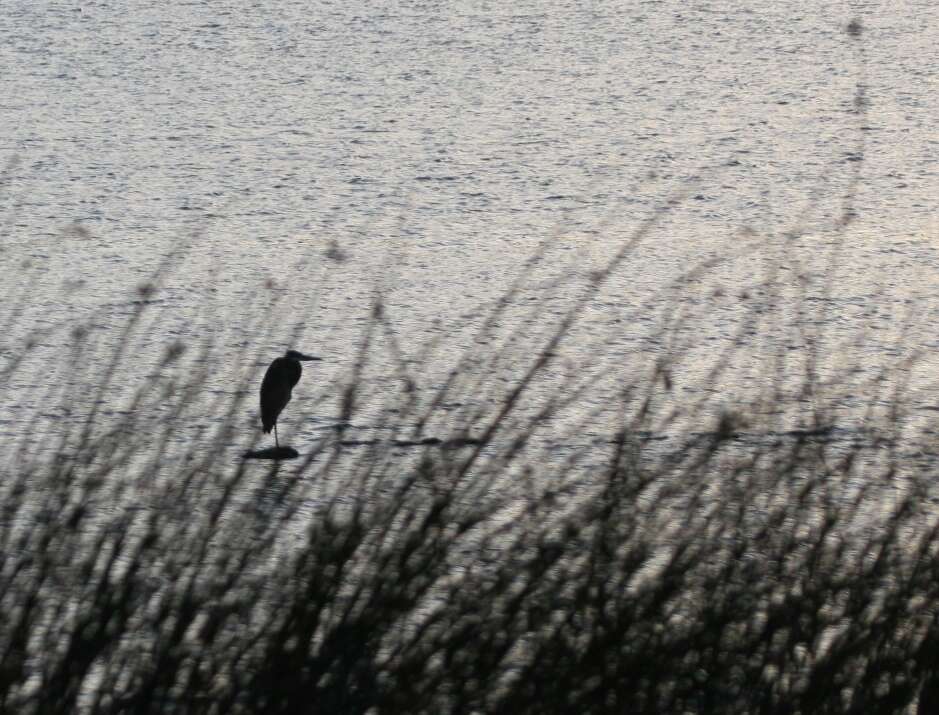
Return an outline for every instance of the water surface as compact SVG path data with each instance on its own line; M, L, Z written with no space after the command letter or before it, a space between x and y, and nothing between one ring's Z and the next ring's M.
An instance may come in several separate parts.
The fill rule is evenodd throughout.
M910 380L916 406L935 405L932 316L939 305L935 235L937 81L939 61L933 38L939 12L932 2L714 2L693 8L682 2L347 3L267 1L247 5L217 2L9 2L0 18L0 158L8 163L2 191L3 294L25 308L6 327L0 349L5 360L24 351L28 335L39 328L42 338L8 385L0 431L17 440L33 415L44 414L33 430L54 432L66 413L49 408L48 388L88 375L66 359L73 325L89 320L107 351L142 297L159 321L137 339L112 388L129 392L172 342L216 344L205 395L229 395L234 375L261 376L265 363L291 343L328 358L302 387L333 384L348 371L378 290L402 350L427 389L442 381L486 314L543 241L547 252L499 330L533 346L551 330L585 279L656 214L660 222L604 285L563 350L568 372L606 374L591 401L601 403L623 381L642 379L659 356L678 352L677 400L690 400L711 390L729 405L766 383L766 355L790 350L796 369L812 334L827 367L852 366L838 404L857 410L870 396L859 387L911 350L925 353ZM336 421L339 408L329 401L309 408L290 406L306 437ZM378 349L369 398L379 402L401 385L388 377L394 357ZM154 295L137 295L166 255L179 256ZM663 339L662 326L676 304L685 312L678 342ZM719 258L721 263L674 291L673 282L694 266ZM707 370L733 347L732 368L708 385ZM769 270L781 265L778 295L760 291ZM757 328L743 325L754 310L770 313ZM423 345L439 340L433 361L422 358ZM845 31L852 18L864 28L857 39ZM531 351L518 348L510 362L522 364ZM256 415L247 411L242 422L250 435ZM660 213L678 193L682 203Z

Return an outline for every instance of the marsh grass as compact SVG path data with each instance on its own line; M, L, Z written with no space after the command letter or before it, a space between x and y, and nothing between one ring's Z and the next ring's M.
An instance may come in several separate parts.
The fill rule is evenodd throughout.
M911 458L906 377L916 356L903 356L870 379L860 408L845 409L841 391L856 366L827 367L816 312L833 286L805 280L791 230L782 243L755 237L730 254L694 267L634 311L660 307L658 349L642 372L609 386L600 372L562 367L565 346L604 285L685 196L679 194L629 237L601 268L578 274L569 303L537 341L503 328L517 317L543 318L545 303L522 303L526 279L544 257L544 245L519 274L523 277L480 319L475 345L449 361L443 380L425 384L438 346L430 343L416 358L401 346L394 318L378 292L344 379L320 388L307 404L337 406L335 422L292 464L251 464L231 456L249 445L242 416L252 412L260 362L245 354L234 388L204 399L217 346L209 338L189 344L170 340L124 399L109 397L140 341L161 331L162 314L151 301L186 250L172 253L130 302L118 338L103 343L94 315L81 325L43 327L22 350L5 352L0 377L11 399L52 333L69 330L70 362L77 367L69 382L43 385L36 403L66 415L52 441L28 437L44 415L35 409L5 456L0 488L0 711L14 713L480 713L900 713L920 696L922 713L936 696L939 521L932 499L933 461ZM696 281L729 260L756 254L769 257L759 296L743 309L737 332L698 375L704 385L721 383L747 335L774 335L765 351L764 380L748 400L728 405L711 391L677 394L695 338L695 316L678 298ZM369 418L384 429L358 440L351 429L367 402L367 376L380 362L399 387ZM829 266L837 263L852 218L861 162L854 162L841 220L831 228ZM556 443L589 433L562 453L544 453L534 444L547 433ZM575 408L577 419L566 435L554 434L556 416ZM25 313L26 290L8 306L7 329ZM853 108L862 116L866 100L861 81ZM780 336L804 346L795 361ZM245 334L265 335L263 316Z
M294 465L254 465L230 458L243 412L252 411L257 369L244 368L240 387L209 402L218 419L194 439L185 426L210 369L213 346L171 344L121 408L103 414L114 376L139 335L159 330L159 316L145 300L135 303L103 373L83 375L80 389L50 386L47 399L90 406L80 419L66 421L56 444L23 442L3 469L0 537L3 617L0 623L0 708L7 712L564 712L899 712L935 671L938 519L930 499L932 468L905 456L904 361L892 365L894 380L871 380L868 410L852 417L831 404L840 373L823 379L811 349L801 364L800 394L793 396L789 363L773 366L761 393L735 410L703 397L693 402L674 399L688 315L665 311L661 352L646 375L606 396L602 410L582 410L580 426L606 435L551 460L529 446L559 412L590 395L597 383L574 370L536 390L597 290L655 225L654 218L587 280L546 339L527 354L488 408L472 400L505 365L501 357L518 346L494 332L521 289L513 288L480 324L481 348L458 357L449 377L430 390L396 341L393 319L377 297L346 379L331 388L339 419ZM385 429L376 439L350 440L348 425L357 419L363 377L379 350L392 356L392 376L403 386L380 410ZM740 324L750 330L779 299L780 271L767 272L764 303ZM74 361L95 354L94 331L72 330ZM792 400L804 426L786 427L786 400ZM705 377L717 381L730 363L720 354ZM788 328L811 345L804 321L796 314ZM29 354L8 368L8 379L29 364Z

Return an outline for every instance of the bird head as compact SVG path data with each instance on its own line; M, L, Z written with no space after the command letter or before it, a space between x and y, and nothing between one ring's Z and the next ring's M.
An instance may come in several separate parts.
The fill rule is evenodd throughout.
M307 355L298 351L290 349L286 352L284 357L288 359L300 361L317 361L322 360L322 358L314 356Z

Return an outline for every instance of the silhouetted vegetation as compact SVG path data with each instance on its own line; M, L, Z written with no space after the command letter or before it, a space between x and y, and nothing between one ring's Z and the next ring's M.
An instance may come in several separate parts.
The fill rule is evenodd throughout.
M648 373L596 398L593 376L549 374L594 295L682 198L676 195L601 268L580 279L569 305L540 344L518 347L497 330L523 289L517 284L480 319L477 347L457 357L447 379L427 387L396 342L393 320L378 297L345 381L324 387L312 405L332 401L340 410L334 427L283 465L240 461L243 415L256 410L257 366L246 357L238 386L210 401L197 399L209 378L214 346L168 342L164 355L124 400L106 398L137 340L161 328L150 302L176 256L158 270L129 307L122 334L103 362L91 320L72 329L70 361L101 367L95 372L77 367L74 382L44 386L41 404L72 410L54 444L24 440L7 451L0 482L0 711L15 713L385 713L892 713L935 697L939 636L934 605L939 595L939 518L931 501L934 462L910 456L903 379L906 357L866 385L866 403L852 412L836 403L837 387L852 369L821 375L818 337L801 314L784 326L772 308L783 286L784 249L739 323L742 335L772 323L804 345L797 375L781 345L758 394L733 409L709 395L693 401L674 394L689 317L671 308L662 315L662 348ZM378 350L392 356L391 376L402 385L376 412L383 431L363 440L349 435L364 400L363 375ZM581 404L580 420L595 436L550 459L531 445L562 411ZM38 341L5 356L0 372L8 396L40 347ZM690 270L669 289L675 294L729 256ZM805 311L827 287L795 281ZM217 419L193 433L185 424L208 403ZM834 236L845 235L855 211L850 191ZM702 380L717 382L729 365L718 354ZM754 240L736 255L760 251L766 241ZM12 324L21 313L14 300L7 307Z

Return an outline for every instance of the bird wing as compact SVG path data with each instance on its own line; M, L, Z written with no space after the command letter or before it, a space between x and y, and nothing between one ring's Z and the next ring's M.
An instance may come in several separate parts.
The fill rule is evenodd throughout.
M293 377L293 371L279 358L274 361L268 369L262 382L260 393L261 418L264 432L270 432L275 424L280 413L291 399L292 393L292 388L296 381Z

